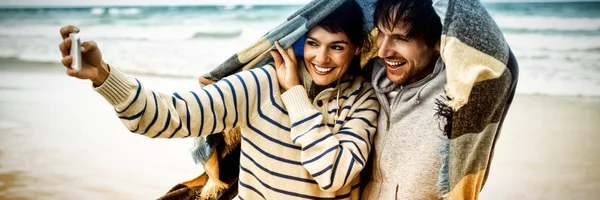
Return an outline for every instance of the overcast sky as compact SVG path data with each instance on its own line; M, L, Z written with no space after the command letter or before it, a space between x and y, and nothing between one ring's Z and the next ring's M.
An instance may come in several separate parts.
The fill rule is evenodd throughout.
M311 0L0 0L0 5L80 5L148 5L178 5L185 4L183 5L192 4L305 4Z
M38 5L67 6L103 5L170 5L193 4L305 4L311 0L0 0L0 6L16 6L23 5L27 6ZM600 1L600 0L481 0L484 2L521 2L542 1L546 2L567 1Z

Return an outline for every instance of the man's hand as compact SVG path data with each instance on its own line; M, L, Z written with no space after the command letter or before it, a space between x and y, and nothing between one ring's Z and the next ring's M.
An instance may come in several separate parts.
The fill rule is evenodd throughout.
M275 45L278 51L272 51L270 52L275 62L275 66L277 74L277 78L280 85L285 91L295 86L300 85L298 71L297 66L297 62L295 54L294 49L291 47L286 50L281 47L277 40L275 43Z
M82 66L81 70L78 72L71 68L72 57L69 54L71 46L71 40L69 37L69 33L75 32L79 32L79 28L71 25L60 28L60 33L63 41L59 44L59 48L61 52L62 56L62 64L67 68L66 71L67 75L78 78L83 79L88 79L92 81L96 86L102 85L107 78L109 74L109 70L108 66L102 59L101 52L97 45L94 41L87 41L82 43L82 56L81 60Z

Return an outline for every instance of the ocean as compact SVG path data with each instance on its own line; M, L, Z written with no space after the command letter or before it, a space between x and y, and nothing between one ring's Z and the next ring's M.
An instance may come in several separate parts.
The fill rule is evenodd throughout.
M302 5L221 5L198 5L194 6L146 6L118 7L104 6L100 7L40 8L35 7L15 8L0 8L0 60L9 60L13 62L42 63L60 63L60 54L56 46L60 43L59 28L65 25L72 24L80 27L83 40L93 40L98 43L107 62L129 73L149 74L162 76L195 77L208 72L236 52L246 47L273 28L298 9ZM568 96L600 97L600 2L571 2L569 3L484 3L486 7L501 28L520 65L520 76L517 93Z

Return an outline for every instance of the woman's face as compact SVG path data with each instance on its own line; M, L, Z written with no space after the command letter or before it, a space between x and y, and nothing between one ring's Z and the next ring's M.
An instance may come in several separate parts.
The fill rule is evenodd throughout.
M316 84L321 86L328 85L341 78L348 68L354 55L358 55L360 53L360 49L355 44L351 43L345 33L331 33L319 26L317 26L308 31L304 49L304 61L307 69Z

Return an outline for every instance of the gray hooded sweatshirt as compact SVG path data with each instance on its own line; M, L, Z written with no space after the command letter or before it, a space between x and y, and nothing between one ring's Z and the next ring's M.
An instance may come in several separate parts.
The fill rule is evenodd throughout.
M438 191L436 185L440 173L441 161L440 151L445 139L443 128L446 123L446 118L437 115L439 109L435 100L445 100L444 85L446 81L446 77L444 65L441 59L437 60L433 73L419 81L409 85L403 86L393 83L387 78L385 66L382 59L378 59L374 64L372 79L373 85L381 105L381 109L378 124L378 132L375 137L374 144L374 150L371 158L373 162L373 168L371 179L365 189L361 199L403 199L415 200L428 199L437 199Z

